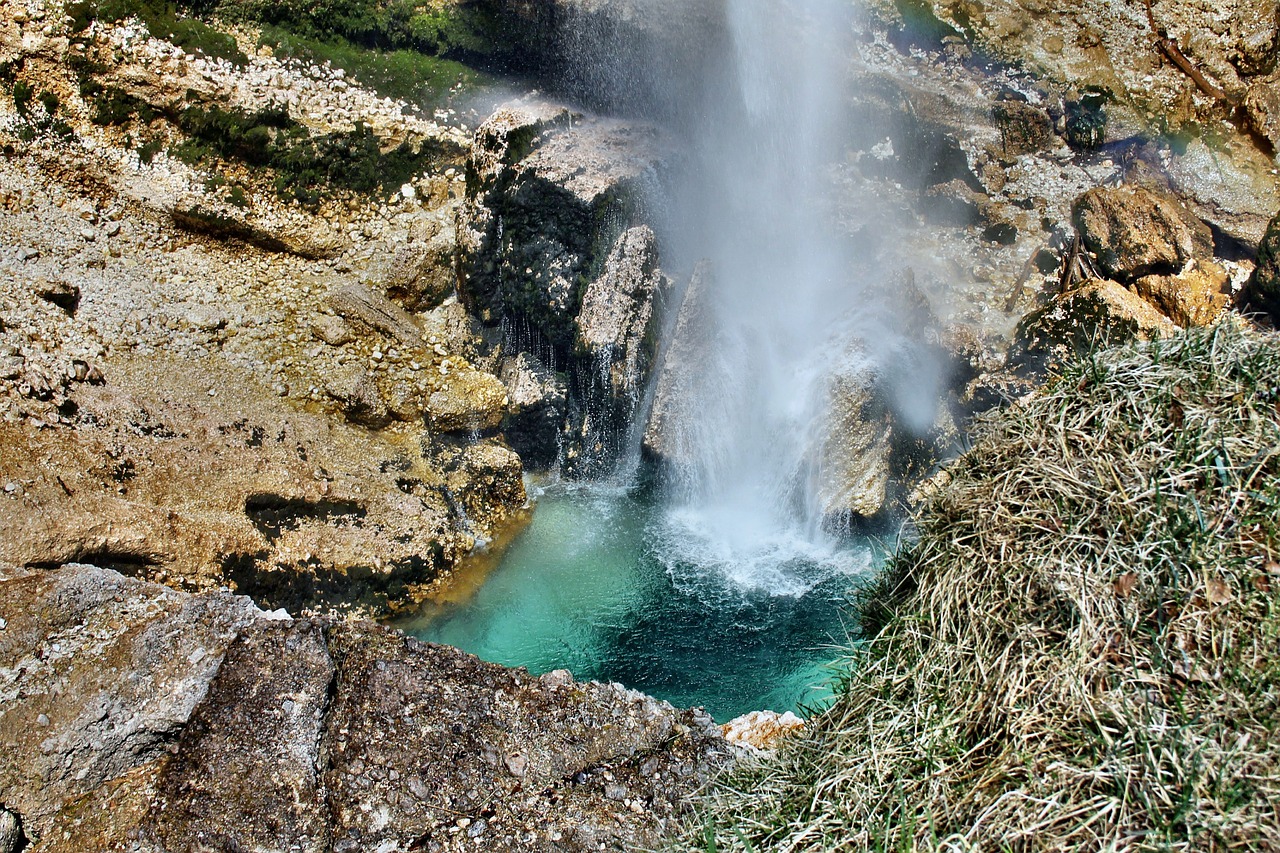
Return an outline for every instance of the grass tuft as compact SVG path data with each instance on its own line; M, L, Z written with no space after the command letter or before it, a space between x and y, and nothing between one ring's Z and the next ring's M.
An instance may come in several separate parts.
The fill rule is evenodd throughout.
M954 479L921 514L917 538L860 601L866 638L853 651L837 702L774 757L751 762L720 783L684 841L701 850L1056 850L1163 851L1280 849L1280 361L1280 339L1227 323L1174 338L1087 355L1031 400L980 422L971 449L951 470Z

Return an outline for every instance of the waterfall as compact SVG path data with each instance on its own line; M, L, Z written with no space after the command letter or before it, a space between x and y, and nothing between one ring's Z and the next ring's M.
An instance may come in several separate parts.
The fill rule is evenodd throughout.
M681 365L687 373L667 416L674 480L659 550L676 571L696 572L716 568L747 587L794 595L844 565L840 544L825 528L821 501L822 449L832 384L841 372L865 369L859 350L848 345L867 335L850 253L824 213L823 199L829 197L828 170L839 151L842 91L853 28L853 3L845 0L726 0L723 15L727 34L723 73L703 77L708 85L691 93L698 107L686 114L684 129L692 155L682 184L679 219L669 231L677 240L676 254L706 258L709 274L695 284L702 346L695 364Z

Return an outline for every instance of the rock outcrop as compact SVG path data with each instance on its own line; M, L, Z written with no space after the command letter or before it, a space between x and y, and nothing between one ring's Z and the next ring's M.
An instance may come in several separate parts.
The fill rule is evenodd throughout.
M669 153L654 127L575 115L562 107L537 102L505 106L479 128L468 170L468 198L459 220L462 300L486 323L504 328L504 349L512 356L524 351L536 356L550 349L569 374L566 464L586 474L612 461L627 420L634 416L653 360L662 297L670 286L661 272L653 231L645 224L646 208L659 188L659 174Z
M299 620L258 610L248 599L224 593L189 595L89 566L69 565L43 572L0 570L0 730L7 748L0 755L0 832L29 841L40 851L236 849L273 851L580 850L656 844L664 827L686 810L688 797L730 753L708 716L679 710L618 686L575 682L563 671L539 678L479 661L454 649L423 644L370 624Z
M1269 314L1275 321L1280 322L1280 215L1277 215L1271 222L1258 248L1257 266L1247 285L1244 294L1246 307Z

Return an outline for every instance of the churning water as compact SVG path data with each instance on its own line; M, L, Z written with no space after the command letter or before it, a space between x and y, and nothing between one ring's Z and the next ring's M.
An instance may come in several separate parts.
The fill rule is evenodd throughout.
M694 341L669 345L688 360L665 426L669 462L661 487L643 490L617 485L559 485L542 495L530 527L515 541L502 564L468 602L436 605L413 630L426 639L453 644L488 659L541 671L565 667L581 678L616 680L679 704L705 705L719 719L757 708L788 709L821 696L812 689L829 678L822 665L848 636L841 609L851 585L878 563L876 547L831 528L830 508L820 500L824 478L834 476L822 458L831 390L841 373L863 371L889 336L864 312L855 270L859 264L823 213L830 165L839 155L845 68L853 29L852 0L629 0L636 14L675 15L654 29L713 24L714 37L687 40L708 55L633 70L592 66L584 79L597 86L644 78L643 97L684 143L688 156L676 183L663 251L671 269L690 268L701 259L709 272L686 298L699 300Z

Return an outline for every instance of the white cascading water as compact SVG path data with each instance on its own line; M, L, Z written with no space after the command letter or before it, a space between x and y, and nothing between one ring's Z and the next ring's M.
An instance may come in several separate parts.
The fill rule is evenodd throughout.
M657 544L660 556L678 574L718 569L741 587L797 595L834 572L863 567L824 528L824 511L819 502L820 453L831 380L837 371L859 369L847 344L859 335L859 296L849 255L823 208L831 192L827 176L840 142L841 93L852 32L853 3L848 0L725 0L732 66L713 80L725 90L704 93L701 112L690 124L694 161L684 188L683 220L672 230L684 240L683 251L708 258L711 271L705 282L704 334L712 338L675 408L671 436L676 447L677 481Z

